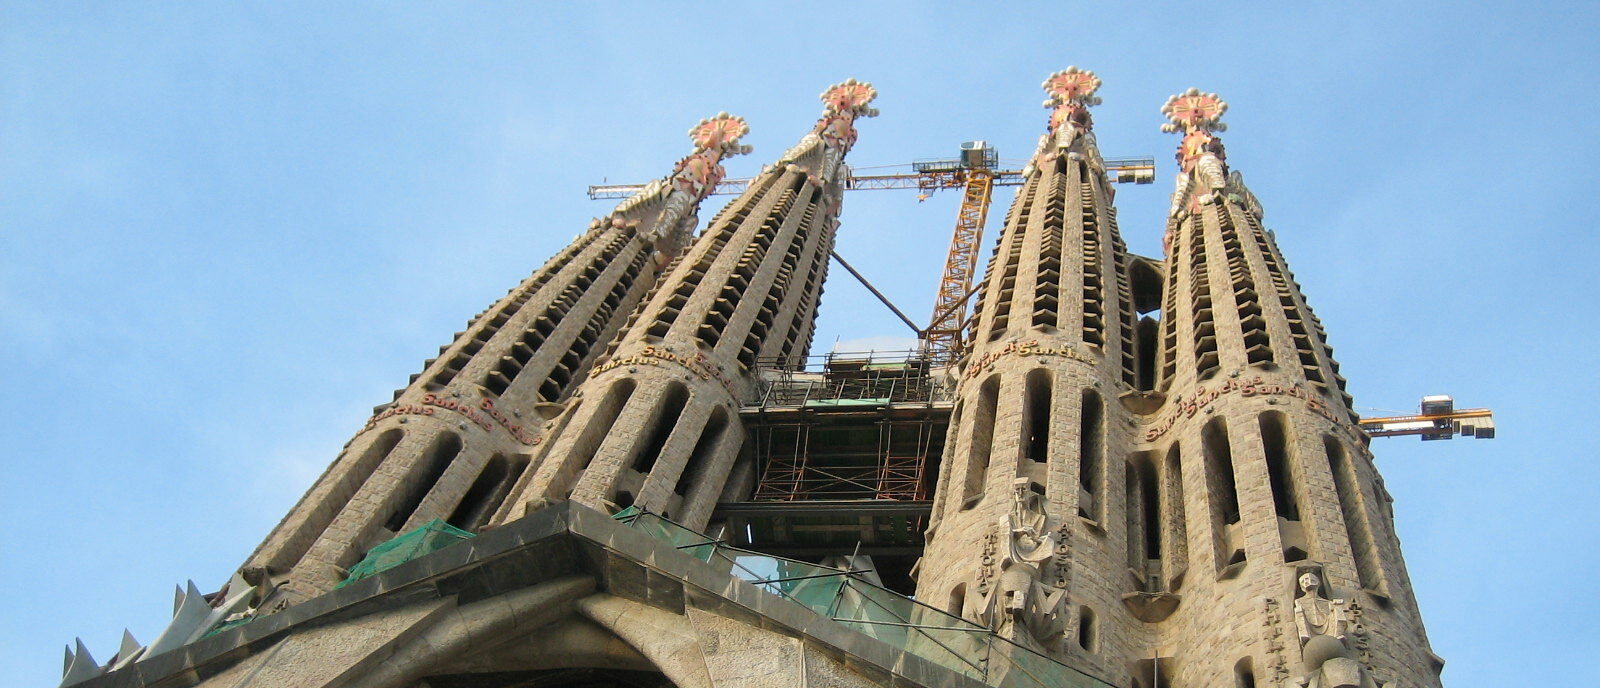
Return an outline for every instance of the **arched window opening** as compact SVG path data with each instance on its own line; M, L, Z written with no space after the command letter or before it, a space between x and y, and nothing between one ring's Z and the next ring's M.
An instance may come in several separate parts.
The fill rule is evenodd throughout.
M713 457L713 453L721 442L728 425L728 415L725 409L719 406L713 412L702 431L685 465L679 475L673 491L681 497L686 496L692 485L698 481Z
M1137 573L1142 581L1146 567L1145 533L1148 529L1148 524L1144 519L1143 504L1146 500L1133 458L1131 456L1125 467L1124 475L1127 567L1132 571Z
M1300 517L1300 469L1290 437L1289 423L1283 413L1266 412L1258 418L1270 488L1278 523L1285 562L1301 561L1309 558L1310 545Z
M1386 587L1382 569L1378 562L1370 523L1364 505L1364 496L1353 466L1343 445L1339 440L1331 436L1324 435L1323 440L1357 572L1359 584L1364 589L1386 594Z
M1208 423L1202 430L1202 438L1206 462L1208 486L1214 511L1224 525L1232 525L1240 522L1240 509L1234 475L1232 456L1225 422L1218 418Z
M1050 370L1037 369L1030 372L1026 379L1026 399L1024 425L1024 438L1027 457L1036 463L1046 463L1049 457L1052 398L1052 382Z
M953 587L948 596L945 611L954 616L960 617L963 615L966 592L966 583L960 583Z
M1167 452L1162 476L1164 485L1161 509L1165 516L1166 532L1164 539L1164 559L1168 585L1176 589L1180 572L1187 567L1187 540L1185 507L1180 448L1176 441Z
M1144 391L1155 390L1157 375L1157 356L1160 345L1160 318L1162 314L1158 309L1153 316L1140 317L1135 329L1136 343L1135 349L1136 353L1137 389Z
M1092 653L1097 651L1097 632L1095 614L1089 606L1085 605L1079 607L1078 624L1078 644L1084 650Z
M1240 519L1240 510L1233 463L1226 425L1221 418L1215 418L1204 426L1201 434L1209 505L1210 503L1216 569L1220 572L1231 566L1244 563L1246 557L1242 544L1242 535L1237 532Z
M1099 395L1093 389L1085 389L1082 394L1082 407L1079 430L1080 484L1079 516L1095 521L1100 521L1100 507L1103 500L1104 466L1103 456L1104 444L1103 406Z
M444 473L462 448L462 439L453 432L444 432L437 437L412 472L403 497L396 505L385 524L389 531L398 533L412 517L424 498Z
M684 385L675 382L669 384L666 392L655 411L650 433L645 443L640 447L633 463L633 469L641 473L648 474L653 468L675 427L689 399L689 392Z
M580 472L588 467L595 457L604 439L612 429L623 408L636 388L635 380L627 378L612 384L605 397L575 443L572 452L576 460L575 465Z
M1256 683L1253 670L1253 666L1251 658L1246 657L1238 661L1234 667L1235 681L1236 688L1256 688Z
M1271 490L1277 516L1292 521L1300 520L1296 480L1291 449L1286 436L1287 421L1283 413L1269 412L1261 415L1259 420Z
M477 525L477 521L483 514L491 498L504 482L509 473L509 465L503 454L496 453L487 461L472 484L447 520L449 524L464 530L471 530Z
M962 504L962 511L971 508L981 499L988 470L998 401L999 375L993 375L980 386L978 402L973 417L971 449L966 472Z

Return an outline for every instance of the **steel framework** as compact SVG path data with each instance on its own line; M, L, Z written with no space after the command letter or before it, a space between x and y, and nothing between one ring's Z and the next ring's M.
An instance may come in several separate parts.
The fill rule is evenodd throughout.
M924 333L924 340L930 353L941 358L958 359L962 352L961 332L966 315L966 305L978 261L982 235L992 195L996 173L988 169L976 168L957 175L965 178L963 195L946 262L943 269L930 323Z

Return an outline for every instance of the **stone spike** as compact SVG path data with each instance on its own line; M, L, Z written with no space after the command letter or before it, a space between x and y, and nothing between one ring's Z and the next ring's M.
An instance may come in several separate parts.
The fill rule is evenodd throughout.
M127 629L125 629L120 649L110 669L116 670L129 665L136 661L145 649Z
M130 630L125 628L118 654L120 658L124 659L133 652L143 647L133 635Z
M94 660L88 649L79 637L76 641L76 650L68 652L68 664L65 670L60 686L70 686L87 680L102 675L102 670Z

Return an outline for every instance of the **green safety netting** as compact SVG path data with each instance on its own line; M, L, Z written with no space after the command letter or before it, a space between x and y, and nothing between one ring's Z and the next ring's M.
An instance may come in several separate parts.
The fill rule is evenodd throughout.
M441 519L435 519L417 528L400 535L371 549L361 561L351 568L347 577L335 587L341 588L353 582L389 569L444 548L452 544L474 537L473 533L452 526Z
M1000 688L1112 688L1107 683L993 634L990 629L859 579L851 572L733 547L631 505L615 514L613 518L663 541L725 573L804 606L858 632L906 650L932 662Z

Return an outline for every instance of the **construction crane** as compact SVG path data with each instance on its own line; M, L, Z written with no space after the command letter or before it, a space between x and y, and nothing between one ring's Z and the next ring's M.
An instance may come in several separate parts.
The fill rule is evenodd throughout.
M996 186L1018 186L1024 181L1021 169L999 169L998 151L981 140L962 143L957 158L915 161L911 173L871 175L858 175L847 167L843 186L848 190L919 189L919 201L941 189L962 188L962 199L929 325L919 329L866 280L835 254L835 258L923 339L925 351L934 361L953 362L963 351L961 324L966 320L966 304L972 293L982 236L993 191ZM1154 157L1105 159L1107 177L1114 183L1151 184L1155 178ZM629 197L644 185L590 185L588 192L590 199L616 199ZM752 178L722 180L712 194L738 194L747 189Z
M1486 408L1455 409L1452 397L1444 395L1423 396L1420 403L1419 415L1361 418L1359 425L1371 437L1384 437L1416 435L1425 441L1453 439L1457 434L1482 440L1495 438L1495 428L1491 410Z

